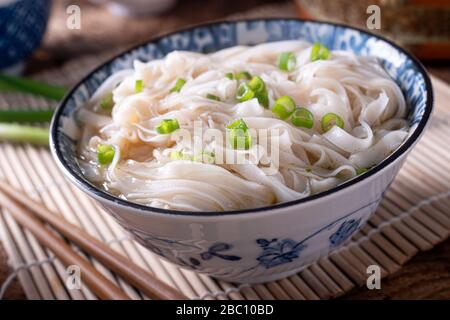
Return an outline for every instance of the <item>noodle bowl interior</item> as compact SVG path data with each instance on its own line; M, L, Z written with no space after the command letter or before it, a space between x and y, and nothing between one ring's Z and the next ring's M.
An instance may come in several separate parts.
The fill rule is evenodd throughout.
M347 51L332 51L319 43L313 44L300 41L283 41L263 44L251 47L237 46L209 54L174 50L163 59L146 62L135 61L133 69L119 71L108 78L76 114L83 125L82 137L79 144L79 163L87 179L109 192L124 199L149 206L184 211L229 211L253 208L299 199L330 189L374 167L399 147L408 135L407 108L402 92L375 58L359 56Z

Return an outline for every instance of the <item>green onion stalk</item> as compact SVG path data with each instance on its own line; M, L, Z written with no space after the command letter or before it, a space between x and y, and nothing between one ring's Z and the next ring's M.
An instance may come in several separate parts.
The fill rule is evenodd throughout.
M5 122L9 123L13 122L22 123L36 123L49 122L53 116L54 110L52 109L38 109L34 110L26 109L5 109L0 111L0 122Z
M65 95L67 91L66 88L47 84L34 80L26 78L0 74L0 91L12 91L28 93L41 96L50 99L58 101L62 100Z
M27 109L17 109L0 110L0 141L21 142L26 142L38 145L43 145L48 146L49 142L49 134L48 129L17 124L20 123L42 123L49 122L53 115L53 109L39 109L35 110ZM34 80L26 78L0 74L0 92L18 92L27 93L44 97L53 100L60 101L65 95L67 91L65 87L50 85Z
M31 143L36 145L49 146L49 133L48 129L36 127L14 124L4 123L0 123L0 140L8 141L13 142L26 142Z

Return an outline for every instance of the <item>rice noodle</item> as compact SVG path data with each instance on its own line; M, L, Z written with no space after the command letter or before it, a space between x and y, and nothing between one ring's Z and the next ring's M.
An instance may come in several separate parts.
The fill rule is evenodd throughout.
M115 73L101 85L79 115L85 127L79 146L80 163L87 178L123 198L146 205L177 210L210 211L236 210L263 206L306 197L331 188L357 175L358 168L370 168L378 164L400 146L408 134L406 117L407 109L401 90L374 58L358 56L346 51L332 51L328 60L310 61L311 44L300 41L283 41L249 47L239 46L208 54L179 51L172 52L163 59L144 63L136 60L133 70L126 70ZM225 134L227 125L237 119L242 119L257 135L254 142L263 141L258 130L273 130L267 140L280 148L277 161L268 150L256 143L247 150L236 150L209 137L199 142L204 151L223 151L226 156L244 156L244 163L210 163L202 157L195 161L195 147L173 134L160 135L154 128L163 119L177 119L181 128L197 138L195 129L200 125L202 134L210 128ZM243 71L261 77L267 88L270 107L283 94L293 98L298 106L306 107L314 115L314 126L310 129L294 126L290 120L281 120L272 111L261 106L256 98L243 102L238 102L235 95L240 81L226 78L227 73L237 73ZM116 151L113 161L107 166L98 165L96 149L99 144L112 144ZM297 64L291 72L279 70L276 60L280 53L288 51L295 53ZM325 132L321 128L321 117L330 112L339 115L344 122L343 128L336 126ZM98 112L101 99L113 92L114 107L111 112ZM179 78L187 80L180 92L169 92ZM185 159L173 160L170 156L172 151L180 151L191 156ZM143 92L135 93L135 80L142 80L144 84ZM215 95L220 101L208 99L207 94ZM277 163L276 173L271 169Z

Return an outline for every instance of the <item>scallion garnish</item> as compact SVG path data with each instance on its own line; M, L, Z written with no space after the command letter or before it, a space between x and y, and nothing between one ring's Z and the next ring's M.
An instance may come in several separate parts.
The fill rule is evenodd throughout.
M226 127L228 136L229 142L232 148L237 149L250 149L252 141L251 136L248 131L248 127L246 123L245 123L243 119L236 120Z
M299 127L303 127L311 129L313 127L314 123L314 118L312 113L307 109L303 107L301 107L296 109L292 115L291 121L295 126Z
M135 83L135 93L139 93L143 91L144 85L143 80L136 80Z
M99 144L97 148L97 155L98 163L102 165L106 165L111 163L114 157L115 153L115 149L112 145L106 144Z
M221 101L220 97L217 96L213 94L207 94L206 97L208 99L217 101Z
M212 152L202 152L200 155L196 156L193 157L193 161L206 163L211 164L213 164L215 161L215 154Z
M263 80L258 76L254 76L248 83L249 88L253 90L255 92L261 92L265 90L265 84Z
M291 97L287 96L282 96L275 101L275 103L272 108L272 112L276 114L280 119L287 119L294 111L296 106L295 102Z
M330 50L325 46L319 43L314 43L314 44L311 49L310 58L311 61L322 60L326 60L329 58Z
M155 130L160 134L169 134L175 131L180 128L179 124L177 120L178 119L163 119L155 128Z
M183 151L172 151L170 154L170 159L173 160L192 160L191 156L182 152Z
M238 73L237 72L236 77L235 75L236 80L240 80L246 78L244 79L250 80L252 77L250 73L246 71L242 71Z
M255 95L258 100L258 101L263 107L268 108L269 106L269 99L267 90L262 91L264 92L259 92L255 93Z
M230 141L230 145L235 149L246 149L246 150L250 148L252 142L251 135L247 132L242 131L244 130L238 129L234 129L232 130L228 130L229 139Z
M183 152L179 151L172 151L170 154L170 159L173 160L181 160L183 156Z
M234 78L234 77L233 73L229 72L231 73L226 73L225 76L227 78L230 80L233 80Z
M362 168L357 168L356 171L356 175L358 176L362 174L363 174L369 170L366 168L360 167Z
M30 143L38 145L49 145L49 133L47 129L36 127L13 124L9 124L3 123L0 126L0 140L5 141Z
M21 123L26 122L48 122L51 120L54 110L52 109L44 109L40 110L38 109L34 110L30 109L26 110L14 109L15 110L9 109L0 110L0 122L17 122Z
M102 99L100 103L100 107L105 110L111 110L114 106L113 96L112 92L110 93Z
M238 119L233 122L226 127L228 129L240 129L246 131L248 130L248 126L247 125L243 119Z
M170 89L170 92L180 92L183 86L184 86L186 82L187 81L181 78L178 78L175 84L175 86Z
M59 101L63 98L67 91L66 88L47 84L37 81L26 78L0 74L0 91L16 91L34 94L54 100Z
M280 54L277 61L277 64L280 70L287 71L291 71L295 68L296 64L296 59L295 55L291 52L284 52Z
M255 94L253 90L250 89L247 83L241 83L237 89L236 98L241 102L247 101L253 98L254 98Z
M263 80L258 76L254 76L248 83L248 87L253 91L255 96L258 100L260 104L266 108L268 108L269 104L268 92L267 91L266 86Z
M331 129L335 125L341 128L344 128L344 122L342 118L338 115L334 113L327 113L322 117L321 122L321 127L323 132L326 132Z

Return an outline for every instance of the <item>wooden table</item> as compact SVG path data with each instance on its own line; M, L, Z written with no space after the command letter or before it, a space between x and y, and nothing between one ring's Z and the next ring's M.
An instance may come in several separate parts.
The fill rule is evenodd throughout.
M49 28L42 46L29 61L27 71L33 73L49 68L58 66L81 55L120 51L121 48L143 41L159 33L176 29L187 25L244 13L249 10L261 10L259 16L294 16L295 12L289 1L262 0L230 1L222 0L212 1L200 0L180 1L176 8L162 16L150 18L139 18L128 19L113 17L104 9L92 6L85 1L70 1L70 4L79 4L82 10L82 30L68 30L65 26L65 9L69 1L56 1L53 10ZM387 278L382 280L382 289L371 291L364 288L356 289L343 297L345 299L450 299L450 239L429 251L420 253L405 265L401 270ZM427 63L427 67L431 73L450 83L450 63L435 64ZM7 265L7 258L0 242L0 283L4 282L10 271ZM7 293L6 298L13 299L21 299L25 297L19 285L16 281Z

